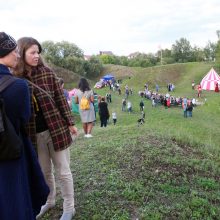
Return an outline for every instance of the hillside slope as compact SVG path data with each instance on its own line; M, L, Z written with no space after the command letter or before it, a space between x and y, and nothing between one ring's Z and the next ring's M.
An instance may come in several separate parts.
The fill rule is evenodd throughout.
M149 86L154 88L156 83L161 87L166 87L167 83L171 82L175 84L179 88L185 88L186 83L190 85L193 79L197 84L199 84L204 75L209 71L212 66L212 63L185 63L183 64L174 64L158 66L145 68L116 66L114 65L106 65L104 69L103 75L109 73L113 74L118 80L120 78L125 79L124 84L131 82L133 88L140 88L140 86L147 82Z
M204 219L219 219L220 213L220 169L219 165L220 151L219 145L220 141L220 104L219 93L203 91L200 101L206 101L204 105L195 107L192 118L184 118L181 107L165 108L162 104L152 108L150 100L144 99L146 117L144 125L138 126L136 121L140 116L139 103L141 99L137 92L142 89L145 83L149 83L149 89L154 89L156 83L160 84L160 93L167 92L166 86L167 82L175 83L176 88L172 95L186 95L190 98L196 97L196 91L192 90L191 85L192 80L198 83L210 68L212 64L198 63L169 65L150 68L134 68L114 66L108 66L105 73L113 73L117 79L123 78L122 95L115 91L109 90L109 87L94 90L100 95L112 94L112 103L108 103L110 113L114 110L117 114L117 124L113 125L111 117L106 128L101 127L98 115L92 132L93 138L84 138L81 120L75 115L76 125L80 132L71 148L71 169L73 174L75 195L76 220L158 220L167 219L178 220L193 219L197 220ZM121 112L121 102L124 97L124 88L126 84L134 90L133 95L129 95L128 99L132 102L133 110L131 114L126 111ZM59 220L62 212L62 200L58 190L57 206L44 216L42 220Z

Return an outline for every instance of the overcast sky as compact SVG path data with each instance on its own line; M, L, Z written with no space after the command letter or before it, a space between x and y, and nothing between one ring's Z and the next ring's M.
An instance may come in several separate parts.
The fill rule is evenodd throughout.
M107 0L39 0L0 0L0 31L4 31L17 39L24 36L31 36L41 41L51 40L57 42L64 40L76 44L79 48L83 50L85 55L97 54L101 51L111 51L116 55L128 55L133 52L137 51L147 53L157 51L159 46L170 49L173 43L183 37L190 41L192 46L204 47L209 41L213 42L217 42L216 30L220 30L220 0Z

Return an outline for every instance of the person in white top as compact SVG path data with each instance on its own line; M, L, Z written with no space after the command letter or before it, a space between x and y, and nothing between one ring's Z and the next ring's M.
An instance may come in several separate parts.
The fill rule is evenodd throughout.
M115 111L113 112L112 113L113 124L115 125L117 121L117 115Z

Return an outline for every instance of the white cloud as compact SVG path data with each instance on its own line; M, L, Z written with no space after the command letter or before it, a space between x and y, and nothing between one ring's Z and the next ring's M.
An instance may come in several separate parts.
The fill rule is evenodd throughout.
M12 35L17 39L23 36L31 36L36 38L40 41L51 40L55 42L65 40L76 44L87 54L97 54L101 50L110 50L117 55L127 55L135 51L146 52L155 52L160 44L164 48L170 48L173 43L183 37L188 39L192 45L203 46L209 41L216 42L217 40L216 30L220 29L220 4L219 0L186 0L182 1L170 0L135 0L114 0L110 1L98 0L64 0L60 1L44 0L32 1L34 0L11 0L1 5L0 12L2 18L6 18L0 20L0 26L2 30Z

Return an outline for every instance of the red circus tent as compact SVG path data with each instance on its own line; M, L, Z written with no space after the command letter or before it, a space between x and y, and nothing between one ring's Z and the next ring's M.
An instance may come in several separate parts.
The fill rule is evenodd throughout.
M218 83L219 86L220 84L220 77L212 67L211 69L202 80L200 84L203 90L215 90L216 83Z

